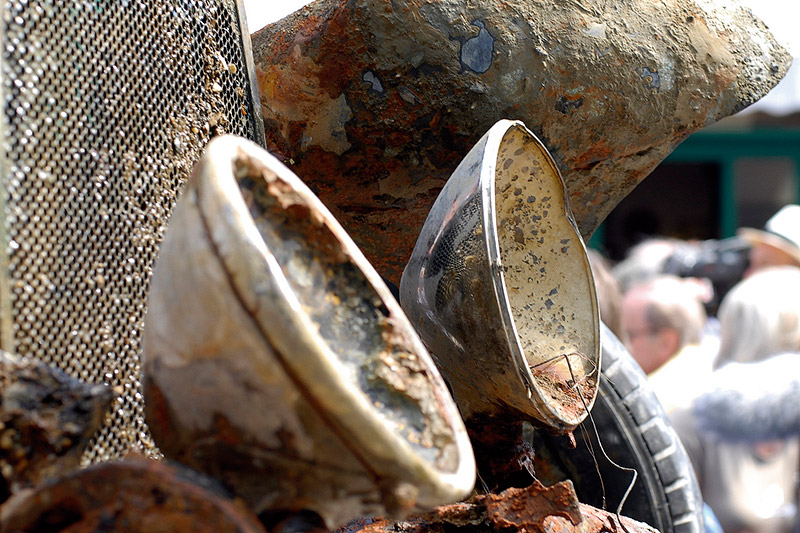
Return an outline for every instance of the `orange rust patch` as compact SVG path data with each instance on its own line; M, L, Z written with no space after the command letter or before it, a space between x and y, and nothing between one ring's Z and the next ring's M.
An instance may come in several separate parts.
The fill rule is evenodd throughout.
M497 495L489 494L484 497L488 517L495 526L506 527L526 528L531 527L537 530L544 530L544 520L550 516L558 516L568 519L574 525L578 525L583 519L577 497L570 483L566 482L560 482L550 487L546 487L537 481L528 487L522 489L510 488Z

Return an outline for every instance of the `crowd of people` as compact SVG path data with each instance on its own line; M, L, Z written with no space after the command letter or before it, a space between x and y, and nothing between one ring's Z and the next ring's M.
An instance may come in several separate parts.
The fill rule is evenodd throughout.
M666 238L650 238L631 249L625 259L613 266L595 250L589 254L598 288L601 318L620 339L641 366L685 446L694 467L706 505L711 510L707 531L721 530L725 533L776 533L800 531L798 507L798 482L800 475L800 389L800 205L788 205L776 212L763 229L742 228L738 237L747 244L747 266L721 295L718 284L700 276L677 275L669 267L670 259L695 243Z

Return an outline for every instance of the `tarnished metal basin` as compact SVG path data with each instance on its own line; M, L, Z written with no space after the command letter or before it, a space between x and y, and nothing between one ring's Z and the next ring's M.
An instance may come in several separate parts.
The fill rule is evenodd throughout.
M426 509L465 497L474 484L475 465L468 437L454 403L428 353L387 287L321 201L289 170L257 145L229 135L210 142L175 210L154 271L145 330L143 363L147 420L159 448L168 457L221 479L259 513L307 509L319 513L330 527L355 517L388 513L399 516L412 509Z
M571 430L585 418L596 396L599 373L599 316L593 279L584 244L572 217L562 179L546 149L521 122L501 120L484 135L453 173L432 207L401 280L400 293L402 306L441 366L465 418L476 414L499 415L510 409L560 430Z

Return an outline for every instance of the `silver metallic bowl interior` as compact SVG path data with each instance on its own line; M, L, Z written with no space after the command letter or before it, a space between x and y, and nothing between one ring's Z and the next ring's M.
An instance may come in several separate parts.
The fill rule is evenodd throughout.
M596 308L592 277L580 235L571 220L565 194L548 177L558 175L550 159L529 131L513 126L500 142L494 174L493 206L502 276L495 278L501 291L499 295L501 312L509 310L517 339L537 390L552 409L570 420L592 405L596 392L598 356L593 349L597 344L590 332L597 330Z

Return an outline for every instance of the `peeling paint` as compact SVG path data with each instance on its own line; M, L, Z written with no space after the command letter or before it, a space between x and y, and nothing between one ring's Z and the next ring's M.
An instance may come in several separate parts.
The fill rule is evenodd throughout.
M604 39L606 38L606 33L607 25L604 23L593 23L595 24L590 24L588 28L582 31L588 36L593 37Z
M345 94L341 94L338 98L329 100L319 107L314 117L308 121L309 125L302 137L301 146L305 148L312 145L316 145L327 151L340 155L347 151L351 146L345 130L345 124L352 116L352 112L346 100Z
M362 80L370 84L372 90L380 94L386 93L380 80L374 72L370 71L365 71L362 76Z
M660 89L664 91L670 91L674 88L675 80L675 67L674 60L670 57L666 56L661 59L661 66L659 69L659 76L661 83Z
M471 24L479 28L479 32L477 36L469 39L462 45L461 52L461 61L466 67L475 72L480 73L485 73L492 66L495 39L487 30L483 21L475 20Z
M652 71L646 67L642 67L640 72L640 76L645 82L648 87L658 89L661 87L660 78L658 70Z

